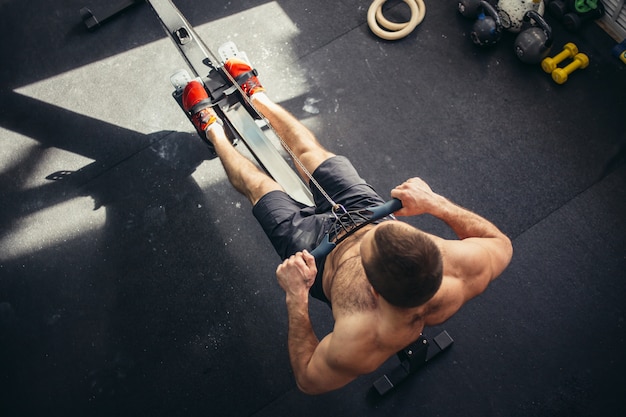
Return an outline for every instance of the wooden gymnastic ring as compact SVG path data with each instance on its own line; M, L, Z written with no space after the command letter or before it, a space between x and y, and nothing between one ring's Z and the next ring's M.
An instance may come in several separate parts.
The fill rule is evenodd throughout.
M404 23L399 23L391 22L383 16L382 7L387 0L375 0L368 9L367 18L368 25L374 34L379 37L386 40L395 40L400 39L408 35L421 23L425 16L425 5L423 0L402 0L408 5L411 10L411 17L409 21Z

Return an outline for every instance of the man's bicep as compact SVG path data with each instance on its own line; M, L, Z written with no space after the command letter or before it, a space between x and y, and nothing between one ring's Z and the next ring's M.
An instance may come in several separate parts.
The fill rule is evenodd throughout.
M482 257L484 258L484 262L488 263L489 269L490 280L494 279L501 274L510 262L512 255L512 246L510 241L506 236L502 235L501 237L493 238L471 238L464 240L482 248Z
M333 334L334 333L330 333L320 341L311 358L304 374L300 376L296 382L300 390L308 394L319 394L343 387L361 374L350 367L342 366L341 356L340 352L332 351L337 347L331 347Z
M500 275L509 263L511 255L507 245L510 247L510 243L497 238L469 238L459 241L447 241L446 248L446 254L449 258L448 260L452 268L452 275L464 282L467 300L483 292L491 281L499 275Z

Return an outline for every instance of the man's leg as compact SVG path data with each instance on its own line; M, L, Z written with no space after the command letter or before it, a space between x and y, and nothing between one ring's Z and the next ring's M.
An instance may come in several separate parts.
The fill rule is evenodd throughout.
M302 163L311 175L319 165L327 159L335 155L321 146L311 131L286 110L284 108L270 100L268 96L263 92L258 92L250 96L253 105L269 122L280 137ZM310 178L303 172L298 164L295 164L301 177L308 183Z
M302 163L309 173L313 173L320 164L334 155L321 146L311 131L307 128L292 115L279 105L270 100L256 76L251 73L252 69L246 62L236 59L230 59L225 64L226 70L236 79L244 77L245 81L241 83L241 87L250 98L253 105L269 122L288 147ZM296 164L299 173L306 183L310 182L308 176L302 171L300 167Z
M220 159L230 182L237 191L246 196L253 206L257 203L260 198L271 191L282 190L282 187L262 171L248 159L236 150L226 135L221 125L214 123L206 132L208 138L214 146L215 151Z
M199 134L205 136L213 145L231 183L236 190L245 195L253 206L258 202L260 198L271 191L282 190L282 187L236 150L227 137L221 124L217 122L216 114L210 106L210 101L204 87L198 81L192 81L186 87L183 93L183 105L186 110L193 113L192 121Z

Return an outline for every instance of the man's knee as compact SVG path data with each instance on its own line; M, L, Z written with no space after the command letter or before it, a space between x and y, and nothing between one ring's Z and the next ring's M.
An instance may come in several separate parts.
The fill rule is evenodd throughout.
M300 160L310 173L313 173L322 163L330 158L335 156L335 154L326 150L320 146L319 148L314 148L300 155Z
M282 187L276 182L272 178L267 177L258 181L253 184L248 184L247 191L247 196L252 206L256 205L257 202L265 195L273 191L284 191Z

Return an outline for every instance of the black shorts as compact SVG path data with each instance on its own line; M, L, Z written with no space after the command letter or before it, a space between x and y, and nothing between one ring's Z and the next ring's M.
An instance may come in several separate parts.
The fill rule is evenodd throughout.
M304 249L311 251L318 246L334 221L334 217L331 212L332 206L315 186L310 186L316 207L311 207L298 202L282 191L273 191L263 196L253 208L253 213L273 245L277 253L283 260ZM323 162L313 173L313 177L335 202L344 206L348 211L366 208L379 205L385 202L359 175L348 159L342 156L334 156ZM318 272L315 282L310 291L312 296L328 303L322 287L322 279L325 257L316 261Z

